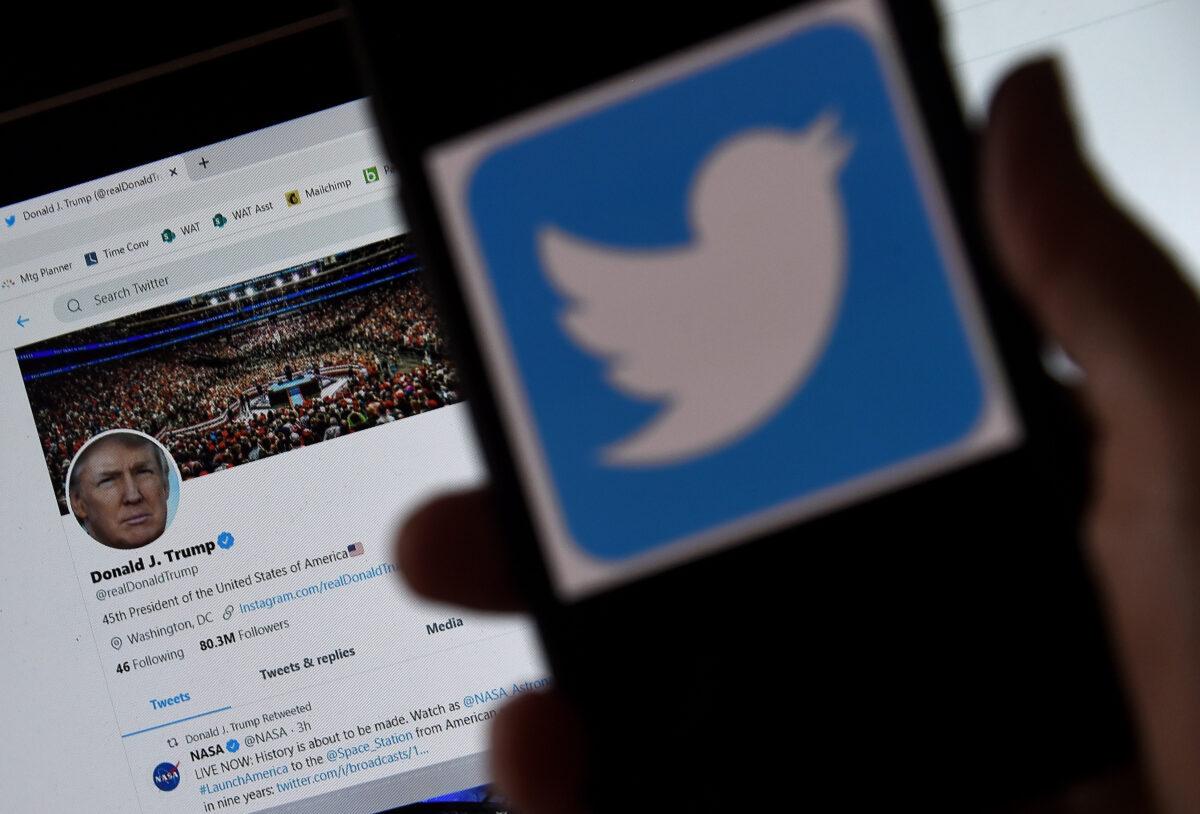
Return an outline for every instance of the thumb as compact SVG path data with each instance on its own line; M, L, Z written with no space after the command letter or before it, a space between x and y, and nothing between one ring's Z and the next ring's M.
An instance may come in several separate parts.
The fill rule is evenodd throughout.
M1164 253L1108 196L1080 153L1056 64L1048 59L1026 65L1009 76L994 96L983 142L983 206L1000 261L1009 278L1042 325L1086 371L1091 406L1102 425L1117 415L1124 419L1186 401L1178 390L1195 387L1191 370L1200 347L1200 324L1195 293Z
M1200 430L1195 419L1200 401L1200 381L1191 368L1200 351L1200 309L1194 292L1164 253L1109 199L1080 155L1054 64L1041 61L1011 75L994 98L983 147L983 203L1002 266L1045 329L1057 338L1086 371L1085 393L1097 431L1088 537L1090 557L1106 602L1114 640L1123 665L1149 773L1165 812L1200 811L1200 789L1195 768L1200 759L1200 561L1197 556L1196 492L1200 477Z

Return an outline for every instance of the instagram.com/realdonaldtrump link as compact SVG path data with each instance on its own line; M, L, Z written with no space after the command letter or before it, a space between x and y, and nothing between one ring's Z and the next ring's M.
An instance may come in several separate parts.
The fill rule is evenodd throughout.
M345 572L336 578L319 582L290 591L240 604L240 612L245 613L267 610L277 605L339 589L361 582L368 581L395 571L395 566L385 562L363 571L355 572Z

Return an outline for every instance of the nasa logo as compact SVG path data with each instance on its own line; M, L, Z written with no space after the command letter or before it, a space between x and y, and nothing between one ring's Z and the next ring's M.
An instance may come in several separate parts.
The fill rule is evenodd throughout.
M155 767L153 773L153 781L157 788L165 792L174 790L179 784L181 779L181 775L179 771L179 763L162 762Z

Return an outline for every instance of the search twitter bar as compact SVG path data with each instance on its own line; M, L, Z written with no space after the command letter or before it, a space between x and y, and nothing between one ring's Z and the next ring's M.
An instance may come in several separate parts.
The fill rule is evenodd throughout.
M59 294L54 300L53 311L59 322L70 323L86 320L142 302L161 302L165 295L176 294L180 299L197 294L205 284L229 277L232 271L276 264L283 258L314 254L332 245L389 229L394 230L401 221L397 205L390 195L355 207L338 211L317 220L307 221L221 247L187 259L162 264Z

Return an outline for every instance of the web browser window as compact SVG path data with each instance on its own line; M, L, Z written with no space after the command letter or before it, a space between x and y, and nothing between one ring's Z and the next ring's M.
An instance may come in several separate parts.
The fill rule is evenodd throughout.
M438 491L480 483L484 473L469 428L458 375L396 201L396 182L360 101L9 208L21 221L0 242L0 308L5 310L0 378L7 544L2 551L4 642L7 653L27 663L6 689L24 702L8 712L26 736L30 770L98 811L375 810L433 799L492 800L483 754L489 722L503 699L549 683L531 628L517 617L473 614L419 600L403 587L393 562L392 539L401 517ZM69 740L88 761L66 774L43 764ZM44 782L7 791L9 810L36 810Z
M418 600L397 580L389 554L392 529L406 512L439 490L479 483L484 475L435 314L429 310L388 165L364 102L333 109L0 208L0 490L5 528L0 554L0 643L6 658L0 725L9 734L3 751L5 811L376 811L419 799L487 799L484 734L499 701L545 684L547 672L528 627L514 618L476 616ZM941 0L948 47L965 95L977 112L1007 67L1033 53L1052 51L1062 56L1089 146L1114 186L1192 267L1200 268L1192 146L1200 134L1188 76L1196 75L1200 6L1187 0ZM125 516L106 524L102 499L114 477L126 484Z

